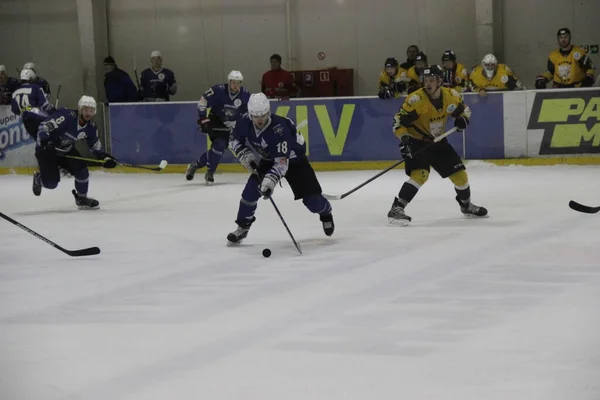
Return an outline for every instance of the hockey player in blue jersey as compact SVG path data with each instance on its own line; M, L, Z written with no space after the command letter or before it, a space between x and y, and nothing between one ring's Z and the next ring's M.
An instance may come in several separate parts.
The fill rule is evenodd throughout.
M72 192L75 198L76 205L81 209L93 209L99 207L99 202L93 198L87 197L89 181L89 172L85 161L66 157L70 156L81 157L75 146L76 140L85 139L90 149L97 158L104 161L102 165L106 168L114 168L117 164L116 159L109 154L103 151L98 136L97 128L92 119L96 112L97 105L93 97L87 96L82 96L78 103L78 110L61 108L46 118L39 126L35 155L38 162L39 172L35 172L33 178L33 194L39 196L43 187L49 189L53 189L57 187L60 180L59 167L68 170L75 178L75 188Z
M178 88L174 72L167 68L162 68L162 56L160 52L156 50L151 53L151 68L148 68L142 71L140 79L141 81L140 86L142 101L151 102L156 102L169 101L171 96L176 94Z
M205 182L208 186L214 182L214 174L219 164L221 158L227 147L231 130L235 125L238 116L247 113L247 104L251 94L242 86L243 80L242 72L233 70L228 74L228 83L215 85L208 89L201 98L198 104L199 118L198 122L203 132L208 135L212 142L210 150L204 153L194 162L188 165L185 174L187 181L193 180L196 171L206 166ZM207 116L207 108L210 108L210 115Z
M12 93L11 110L13 114L21 116L22 121L28 134L35 140L37 137L38 128L42 121L51 113L55 111L55 107L49 102L47 94L44 91L36 82L36 76L34 71L30 69L23 69L20 74L21 85Z
M301 200L311 213L319 214L324 232L328 237L334 233L334 224L331 203L321 194L322 190L314 171L306 156L306 146L303 138L291 120L271 113L269 100L264 93L251 94L248 104L248 116L240 117L233 131L229 147L245 168L252 172L242 193L236 221L238 228L226 237L231 244L239 243L246 238L251 225L255 220L254 214L260 197L269 198L280 180L285 177L294 194L295 200ZM260 161L256 159L255 152L260 156Z
M23 69L28 69L32 70L35 74L36 75L35 82L38 86L42 87L42 88L49 99L51 96L51 92L50 85L47 80L39 76L38 76L35 64L32 62L28 62L23 65Z

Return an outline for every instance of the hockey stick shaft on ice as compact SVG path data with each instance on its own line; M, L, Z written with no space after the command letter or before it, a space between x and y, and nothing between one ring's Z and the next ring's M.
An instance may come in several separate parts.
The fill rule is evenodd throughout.
M166 160L162 160L157 167L150 167L139 165L130 164L118 162L117 163L122 166L127 167L143 169L154 171L162 171L166 167L168 163ZM100 164L104 164L104 160L95 159L83 157L73 156L68 156L67 154L66 158L81 160L90 162L94 162Z
M0 216L7 221L20 228L64 253L72 257L76 257L85 256L95 255L100 253L100 249L97 247L93 247L76 250L68 250L41 235L27 227L18 222L10 217L0 212Z
M355 192L381 176L394 169L406 161L404 160L400 160L390 166L349 191L344 193L340 195L333 195L323 194L324 197L330 200L341 200ZM458 128L454 127L443 134L437 137L433 141L433 143L437 143L446 137L458 130ZM415 154L416 155L420 152L428 148L430 145L417 151Z

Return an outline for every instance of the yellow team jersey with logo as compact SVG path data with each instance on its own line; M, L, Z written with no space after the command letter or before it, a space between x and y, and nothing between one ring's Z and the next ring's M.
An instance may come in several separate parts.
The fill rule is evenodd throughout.
M445 133L445 128L448 117L458 118L460 115L470 119L471 112L468 106L464 104L462 96L460 93L453 89L441 87L441 98L437 100L432 100L423 88L417 90L408 96L401 107L399 112L395 114L393 127L395 135L399 137L405 135L409 135L417 139L432 139ZM438 102L439 109L433 104Z
M571 50L567 55L563 55L558 48L554 50L549 54L547 69L543 74L547 81L552 82L559 87L577 87L581 86L581 82L586 75L594 76L594 67L586 51L582 48L578 46L573 46Z
M380 73L379 78L378 89L380 92L384 88L389 88L394 95L395 99L401 96L401 91L397 90L400 83L408 81L406 74L406 70L402 68L398 68L397 73L392 77L384 70Z
M472 90L477 92L484 88L487 91L496 91L522 89L522 85L520 81L506 64L498 64L495 75L489 80L485 74L482 66L478 66L474 68L470 76L470 79Z
M459 92L463 92L467 89L469 77L466 67L461 63L457 63L455 70L448 70L444 69L444 87L452 88Z

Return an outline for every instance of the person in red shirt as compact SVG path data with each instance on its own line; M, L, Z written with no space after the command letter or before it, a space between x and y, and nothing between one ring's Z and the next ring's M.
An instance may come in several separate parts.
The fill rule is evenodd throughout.
M261 85L262 92L269 98L287 98L297 96L298 88L295 83L291 73L281 68L282 57L278 54L273 54L270 58L271 69L263 74Z

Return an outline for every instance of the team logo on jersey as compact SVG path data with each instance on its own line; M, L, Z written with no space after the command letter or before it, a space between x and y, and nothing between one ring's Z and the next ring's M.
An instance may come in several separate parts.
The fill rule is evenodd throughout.
M539 155L558 154L579 154L600 153L600 90L577 93L554 92L536 93L527 129L544 129Z
M416 95L411 96L407 101L409 105L412 105L421 99L420 96L415 94Z
M283 133L283 127L281 125L277 125L273 128L273 132L278 135L282 135Z
M165 79L165 77L164 73L160 73L159 75L158 73L158 77L161 81Z
M576 51L577 52L574 52L573 56L575 60L579 60L581 57L581 53L580 53Z
M558 67L558 74L561 79L568 79L568 78L570 74L571 68L570 64L560 64Z
M501 82L506 84L508 81L508 77L507 75L503 75L500 80L501 80Z
M235 99L233 103L236 108L239 107L240 107L241 103L242 103L240 99Z
M283 88L284 87L284 83L282 82L278 82L278 86L279 88Z
M455 108L457 108L455 104L451 104L447 107L446 111L451 114L452 113L457 109Z

